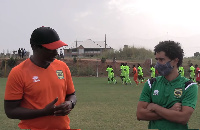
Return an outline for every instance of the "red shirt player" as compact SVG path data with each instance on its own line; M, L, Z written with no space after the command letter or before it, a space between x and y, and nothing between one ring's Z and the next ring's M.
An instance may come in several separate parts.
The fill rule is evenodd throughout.
M200 69L196 63L195 68L196 68L195 71L196 77L196 81L199 85L200 83Z
M133 72L132 72L134 77L133 78L133 79L138 86L139 83L137 79L138 77L137 67L136 69L135 65L133 65Z

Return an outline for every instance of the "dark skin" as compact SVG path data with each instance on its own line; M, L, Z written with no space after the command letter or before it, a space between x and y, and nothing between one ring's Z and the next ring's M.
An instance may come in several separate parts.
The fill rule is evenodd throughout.
M75 105L76 101L76 97L74 93L73 94L67 95L64 102L59 105L56 106L55 104L58 100L58 98L56 98L51 102L44 107L46 108L40 109L30 109L24 108L20 106L21 102L21 100L13 100L11 101L5 100L4 103L5 112L8 117L8 118L15 119L25 120L28 119L33 119L38 117L49 116L49 115L62 116L68 115L71 112L72 108L72 101ZM50 50L43 47L39 47L32 46L33 52L33 56L30 58L33 63L38 66L44 68L48 68L48 67L52 61L53 62L55 58L57 55L57 50Z

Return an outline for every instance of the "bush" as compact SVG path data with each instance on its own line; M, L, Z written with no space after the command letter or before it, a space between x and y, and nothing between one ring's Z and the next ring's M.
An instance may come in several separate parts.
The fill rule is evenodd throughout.
M96 75L96 71L94 71L92 66L90 65L92 64L84 64L83 66L80 64L75 64L77 65L73 65L69 66L71 73L72 76L95 76Z
M111 51L104 51L102 55L102 57L105 57L107 59L113 59L114 57L119 60L142 60L154 57L154 52L152 50L148 50L144 48L136 48L133 46L131 47L126 47L122 49L121 47L119 50Z
M77 76L78 72L77 66L70 66L71 75L73 76Z
M3 60L1 64L1 68L2 70L5 66L5 60Z
M0 77L3 77L3 72L4 71L0 70Z
M75 56L73 59L74 64L75 63L77 62L77 58Z
M78 70L78 76L95 76L95 72L96 73L91 66L87 65L88 66L85 66Z
M7 65L12 68L16 65L17 61L17 59L14 59L12 56L11 58L7 60Z

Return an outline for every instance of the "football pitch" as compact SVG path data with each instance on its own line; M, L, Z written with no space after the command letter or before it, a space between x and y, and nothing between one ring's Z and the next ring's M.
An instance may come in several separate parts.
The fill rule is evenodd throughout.
M71 121L70 125L71 129L94 130L103 130L101 129L110 130L139 130L137 129L143 130L147 129L148 123L147 121L138 121L136 118L136 110L139 97L143 87L144 83L143 83L138 86L132 81L132 85L122 85L119 77L116 78L118 82L117 84L107 84L107 77L73 77L73 81L75 86L77 99L77 104L69 115ZM7 78L0 78L0 123L1 121L0 130L15 130L19 129L18 126L19 120L8 119L5 114L4 109L4 95ZM200 97L199 95L197 106L189 122L189 129L196 128L200 128Z

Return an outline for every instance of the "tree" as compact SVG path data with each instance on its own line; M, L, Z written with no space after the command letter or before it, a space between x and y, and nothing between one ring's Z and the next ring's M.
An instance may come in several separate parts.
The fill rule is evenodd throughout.
M108 52L104 52L102 55L102 56L108 58L106 59L111 59L116 58L118 60L142 60L154 57L154 55L153 51L145 49L146 48L135 48L133 45L132 47L126 46L125 48L121 49L121 47L118 51L116 50L117 51Z
M194 57L200 56L200 53L199 52L195 52L194 55Z

